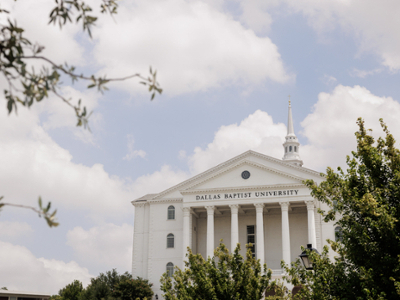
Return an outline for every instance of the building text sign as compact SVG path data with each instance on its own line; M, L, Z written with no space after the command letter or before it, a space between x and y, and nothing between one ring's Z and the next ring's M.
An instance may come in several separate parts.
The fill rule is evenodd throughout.
M200 195L196 195L196 200L210 200L231 199L235 199L256 198L266 197L283 196L294 196L298 195L299 190L278 190L274 191L266 191L258 192L236 193L232 193L216 194Z

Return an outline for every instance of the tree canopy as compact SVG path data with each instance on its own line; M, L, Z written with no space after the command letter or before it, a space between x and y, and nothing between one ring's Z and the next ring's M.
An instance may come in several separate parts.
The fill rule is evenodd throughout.
M79 300L80 295L83 290L83 288L82 284L79 280L75 280L70 284L69 284L65 287L59 291L59 295L65 300Z
M328 205L330 209L326 211L320 211L326 222L332 222L341 228L341 232L336 241L328 241L333 250L337 253L333 260L328 258L328 247L324 248L322 255L311 254L314 261L314 271L306 271L297 262L287 269L289 275L288 280L295 285L304 286L296 299L399 299L400 294L400 151L395 146L395 140L382 119L380 120L385 136L380 138L375 141L370 130L366 130L364 122L360 117L357 122L359 129L355 134L357 141L357 150L347 157L347 170L327 168L326 180L318 185L312 179L306 182L307 186L311 189L313 197Z
M206 260L199 254L194 254L188 247L188 259L185 263L186 268L182 271L178 267L171 278L168 273L164 273L161 279L161 289L164 293L163 297L167 300L216 299L220 300L229 299L251 299L253 300L262 299L267 291L276 290L277 294L283 294L282 287L275 282L271 280L272 271L266 267L265 263L262 269L259 261L254 258L249 248L247 251L245 260L239 253L240 249L239 243L234 253L230 253L224 244L220 243L219 247L215 249L213 257Z
M152 284L147 280L140 278L133 279L131 274L127 272L120 274L114 269L104 273L100 273L98 277L92 278L90 284L85 288L82 287L82 283L80 281L76 280L59 291L59 295L52 296L52 300L136 300L151 299L153 295Z

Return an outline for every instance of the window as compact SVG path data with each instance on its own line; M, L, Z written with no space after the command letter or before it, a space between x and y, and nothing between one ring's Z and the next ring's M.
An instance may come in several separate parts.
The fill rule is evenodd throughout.
M289 152L288 151L287 145L285 148L285 153Z
M167 219L170 220L174 220L175 218L175 207L171 205L171 206L168 207L168 214Z
M247 244L250 244L251 242L251 247L250 247L253 257L255 257L255 225L248 225L247 228Z
M294 146L294 152L297 152L297 146Z
M335 240L336 242L341 241L343 240L343 236L342 229L340 226L336 226L338 227L335 227Z
M289 152L292 152L292 146L289 146Z
M167 239L167 248L174 248L174 236L171 232L171 234L168 234Z
M167 263L166 268L167 275L170 277L172 277L174 272L174 264L172 262L168 262L170 263Z

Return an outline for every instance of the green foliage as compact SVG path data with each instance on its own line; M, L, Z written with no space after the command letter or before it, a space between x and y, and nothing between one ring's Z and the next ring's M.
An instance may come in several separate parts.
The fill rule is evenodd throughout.
M90 283L87 288L82 291L80 298L80 300L93 300L112 299L112 292L116 285L122 280L131 279L131 274L128 273L120 274L114 269L105 273L100 273L98 277L92 278Z
M7 287L1 287L0 289L3 290L8 290Z
M342 228L342 237L338 242L328 241L333 250L339 255L332 262L327 258L328 248L326 247L320 257L313 255L315 272L306 271L296 263L288 271L294 284L301 284L303 288L300 294L306 299L399 299L400 273L399 265L400 251L400 152L395 146L395 140L388 130L384 122L380 120L385 136L375 141L369 130L365 129L363 120L358 118L359 129L356 133L357 143L357 151L352 152L352 157L347 157L348 170L344 172L340 167L335 173L331 168L327 168L326 180L319 185L311 180L306 182L314 197L329 206L329 211L320 211L326 221L331 221Z
M83 289L82 283L78 280L74 280L71 284L69 284L64 288L59 291L59 295L61 296L63 300L78 300Z
M131 274L127 272L120 274L114 269L105 273L100 273L98 277L92 278L90 284L80 292L78 299L70 299L73 300L126 300L147 299L145 298L151 299L153 294L152 285L149 281L141 278L133 279ZM60 294L64 300L68 299L61 293L61 289Z
M137 279L124 279L115 285L113 292L113 297L121 300L125 300L148 299L152 299L153 294L154 294L151 288L152 284L147 280L138 277Z
M252 256L250 249L247 249L246 260L239 254L240 248L239 243L233 254L230 254L228 250L224 244L220 243L219 247L215 249L213 258L208 258L207 262L200 254L194 254L188 247L187 262L185 271L177 268L172 278L165 272L161 279L161 288L164 293L164 298L167 300L215 299L213 300L236 299L251 299L253 300L262 299L265 292L274 289L278 287L275 282L271 282L271 270L267 268L265 264L262 272L260 262Z

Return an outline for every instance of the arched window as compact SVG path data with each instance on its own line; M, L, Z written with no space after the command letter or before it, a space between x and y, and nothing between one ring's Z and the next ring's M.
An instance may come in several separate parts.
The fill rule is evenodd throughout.
M335 239L336 243L337 241L341 241L343 240L343 236L342 229L340 226L336 226L338 227L335 227Z
M292 146L289 146L289 152L292 152Z
M172 262L168 262L170 263L167 263L166 268L167 275L170 277L172 277L174 272L174 264Z
M294 146L294 152L297 152L297 146Z
M168 215L167 219L170 220L174 220L175 218L175 207L171 205L171 206L168 207Z
M167 235L167 248L174 248L174 235L171 233Z
M288 151L288 147L286 145L285 149L285 153L289 152Z

